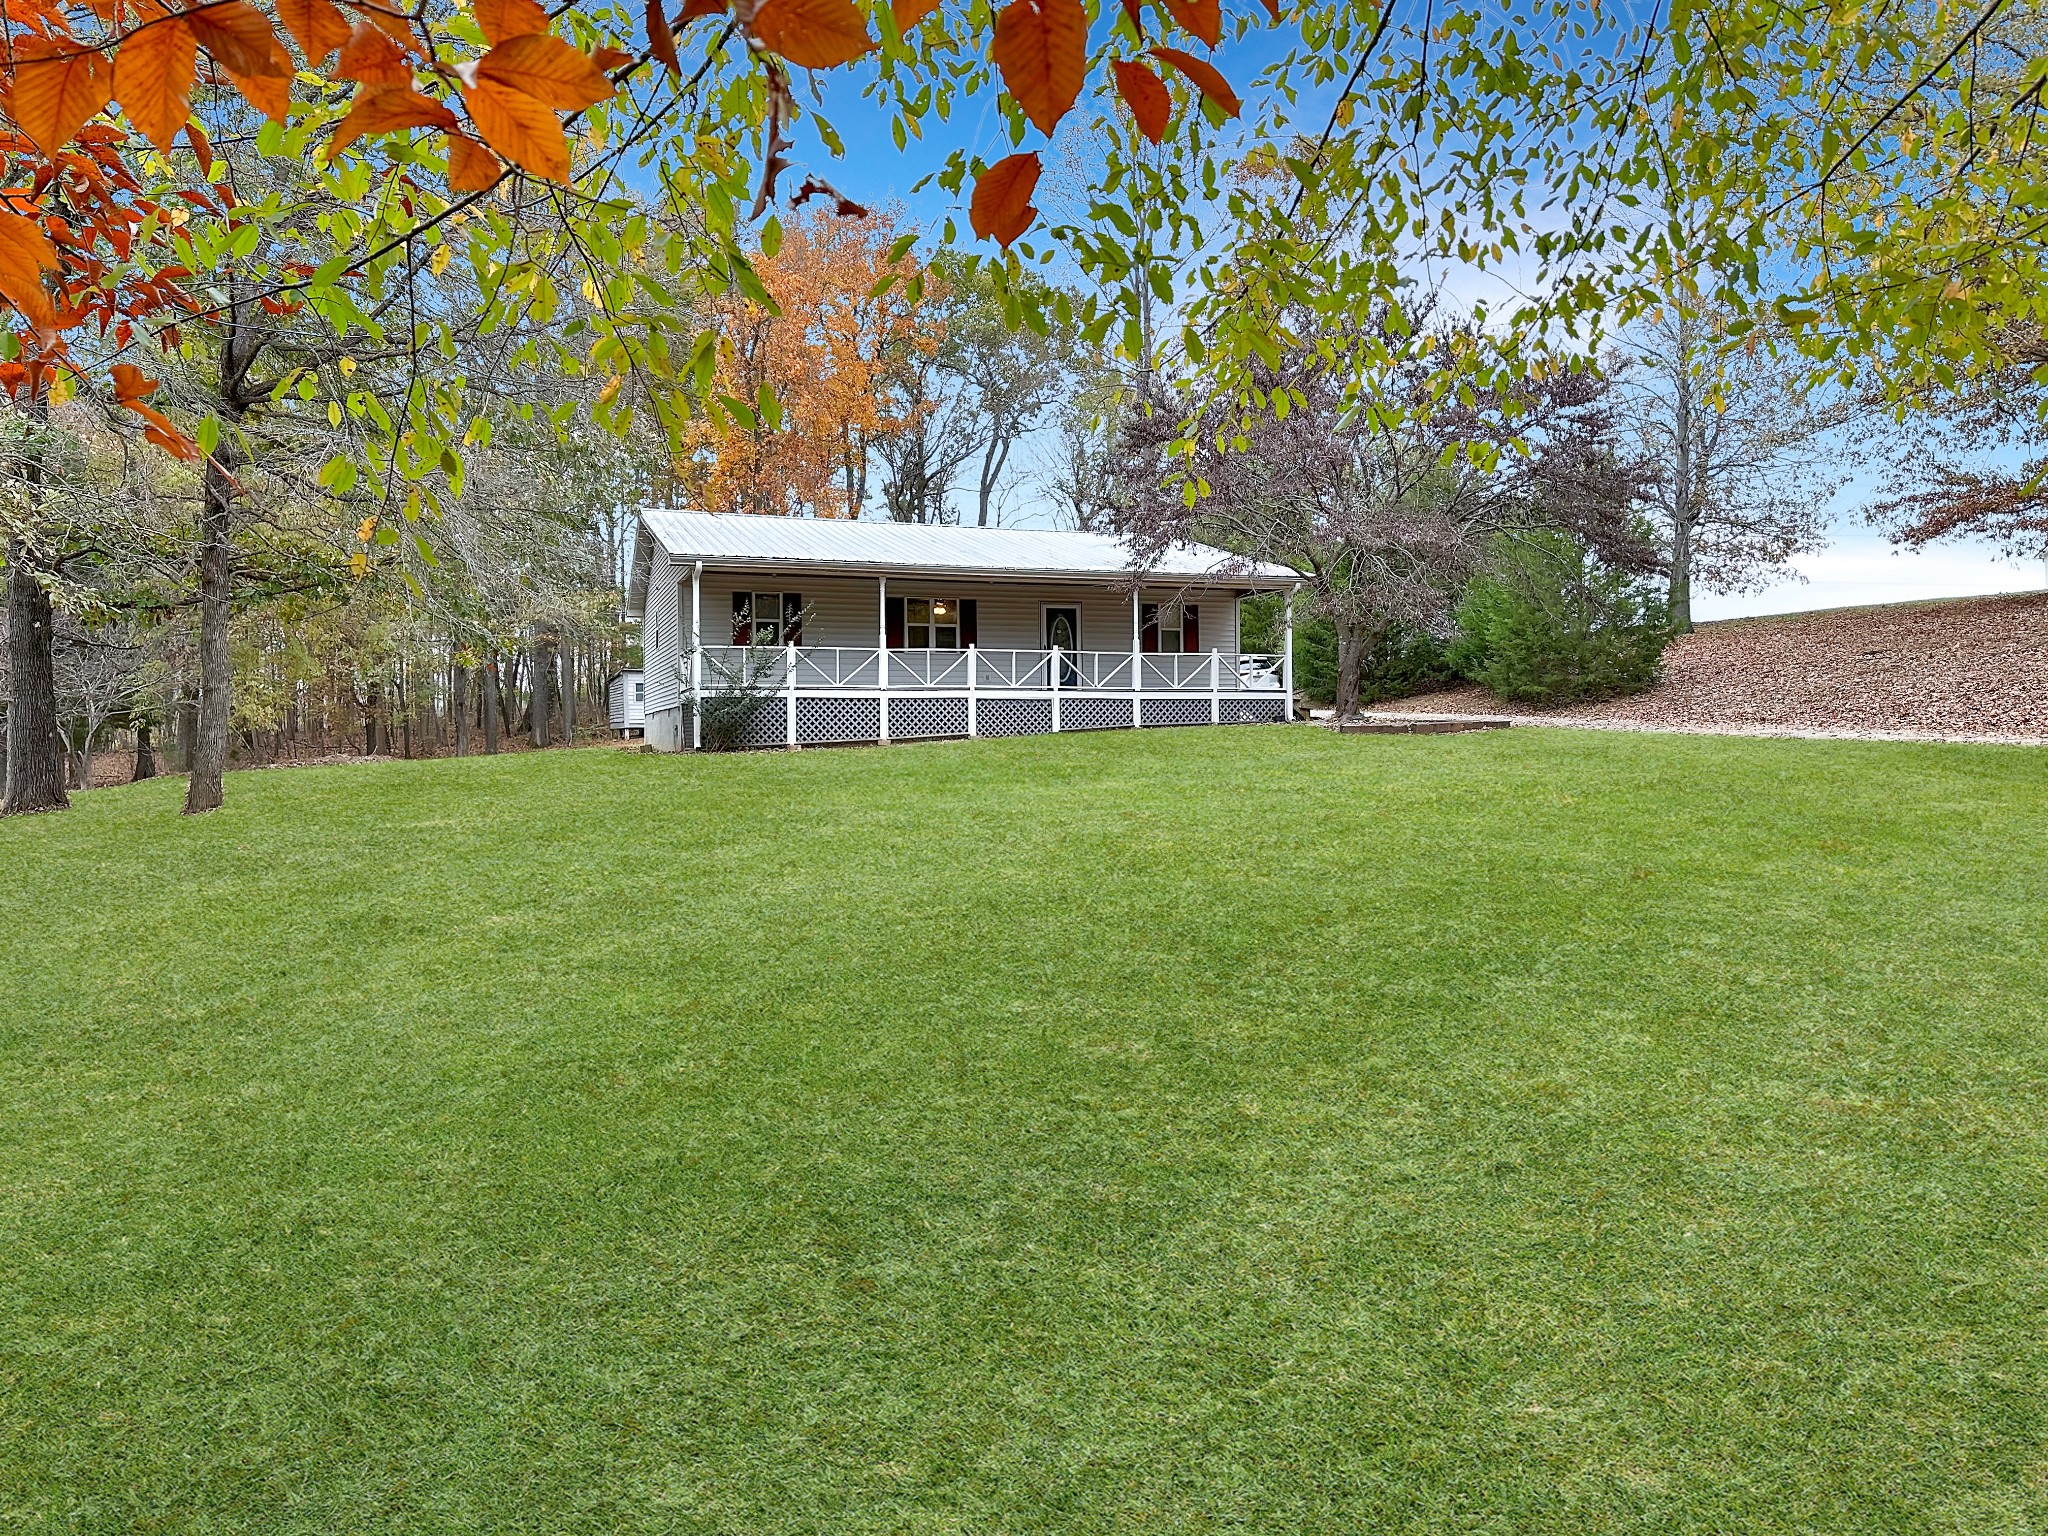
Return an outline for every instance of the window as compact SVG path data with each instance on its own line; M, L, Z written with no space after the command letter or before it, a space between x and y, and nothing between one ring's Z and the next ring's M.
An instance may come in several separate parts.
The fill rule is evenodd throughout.
M633 703L644 703L644 681L635 681L633 685Z
M942 598L907 598L906 603L906 647L910 649L959 649L961 645L959 630L959 604L957 600Z
M1146 652L1191 653L1200 651L1199 608L1195 605L1145 603L1140 607L1141 649Z
M891 597L888 601L885 627L889 646L896 649L933 649L956 650L977 644L977 600L942 597Z
M802 598L796 593L733 592L732 644L737 645L802 645Z

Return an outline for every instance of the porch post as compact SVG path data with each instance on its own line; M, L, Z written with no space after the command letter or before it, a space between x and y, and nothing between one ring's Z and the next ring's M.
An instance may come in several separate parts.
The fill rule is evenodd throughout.
M691 584L690 654L691 676L691 750L701 750L701 709L702 687L701 654L701 580L704 563L700 560L693 565Z
M786 692L786 745L793 748L797 745L796 647L793 643L786 642L785 664L786 668L785 686Z
M1217 649L1212 648L1209 658L1209 682L1212 725L1220 723L1220 657Z
M1056 645L1051 648L1050 656L1051 666L1051 720L1053 733L1059 733L1061 729L1061 705L1060 688L1062 664L1060 648Z
M1141 728L1142 722L1141 590L1134 585L1131 598L1131 684L1133 695L1133 729Z
M978 645L970 644L967 648L966 662L967 672L967 733L970 738L978 736L977 702L978 668Z
M1294 633L1293 602L1299 586L1289 589L1283 604L1284 619L1282 668L1284 699L1283 723L1292 723L1294 711L1293 644Z
M878 740L883 743L889 742L888 654L886 574L878 577Z

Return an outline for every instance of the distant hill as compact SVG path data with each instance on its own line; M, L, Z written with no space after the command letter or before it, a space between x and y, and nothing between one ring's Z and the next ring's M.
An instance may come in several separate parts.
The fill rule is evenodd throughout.
M1679 726L1745 725L1799 728L2048 736L2048 592L1817 611L1706 623L1668 649L1665 680L1646 694L1558 711L1575 717ZM1502 706L1482 689L1469 686L1383 706L1404 711L1498 712Z

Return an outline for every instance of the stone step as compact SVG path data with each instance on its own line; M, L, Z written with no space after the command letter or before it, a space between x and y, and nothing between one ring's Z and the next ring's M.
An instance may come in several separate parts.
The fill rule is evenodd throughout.
M1514 722L1506 717L1454 716L1369 716L1361 720L1345 722L1336 727L1341 734L1439 734L1507 728Z

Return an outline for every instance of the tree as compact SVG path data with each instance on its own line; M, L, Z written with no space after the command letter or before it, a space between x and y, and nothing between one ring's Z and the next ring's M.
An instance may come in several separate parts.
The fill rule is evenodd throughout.
M1849 417L1845 403L1815 404L1804 361L1778 348L1783 338L1752 329L1740 342L1729 341L1727 310L1676 303L1646 315L1630 329L1609 359L1618 416L1636 451L1655 472L1645 487L1645 501L1655 512L1667 570L1669 620L1676 633L1691 631L1693 589L1726 592L1753 590L1799 553L1819 548L1826 538L1826 505L1843 480L1833 435Z
M938 366L958 383L957 409L976 464L976 524L987 527L1013 450L1054 404L1064 397L1073 379L1076 341L1070 326L1059 323L1054 289L1033 279L999 285L990 273L952 259L937 265L948 294L944 307L944 339L938 350Z
M1338 657L1335 707L1340 718L1357 713L1365 658L1391 627L1431 630L1444 625L1460 583L1492 541L1517 529L1566 528L1614 561L1641 572L1657 563L1630 522L1641 473L1615 454L1602 381L1583 373L1560 374L1507 395L1472 395L1469 403L1431 399L1441 351L1470 345L1466 331L1446 326L1404 336L1399 318L1384 312L1370 349L1336 344L1339 357L1380 349L1400 359L1394 368L1361 376L1333 368L1311 311L1286 314L1281 329L1296 340L1253 375L1257 388L1286 407L1249 414L1211 404L1182 439L1172 437L1181 412L1164 404L1127 410L1114 453L1123 466L1112 515L1142 561L1181 541L1199 538L1250 559L1277 561L1300 571L1309 600L1337 627Z
M924 282L893 229L878 217L842 218L815 212L800 218L784 232L774 225L756 262L763 295L734 294L711 305L721 343L710 389L727 407L693 422L685 432L680 474L694 501L708 508L774 515L860 516L867 500L869 452L878 444L910 429L930 403L918 390L928 378L923 362L941 346L941 315L926 302Z

